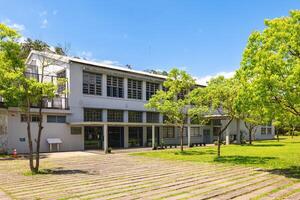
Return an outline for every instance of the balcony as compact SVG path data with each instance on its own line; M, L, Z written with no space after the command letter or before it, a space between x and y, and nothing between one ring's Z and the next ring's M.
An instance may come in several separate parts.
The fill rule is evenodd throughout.
M56 96L54 98L50 99L44 99L43 104L43 108L52 109L65 109L63 110L69 109L68 98L67 85L68 87L68 80L64 77L66 77L66 74L64 70L63 71L57 72L51 72L57 74L55 75L43 75L36 73L26 72L25 75L28 78L34 79L40 82L42 81L46 83L52 83L57 86ZM32 107L38 107L38 105L32 105Z

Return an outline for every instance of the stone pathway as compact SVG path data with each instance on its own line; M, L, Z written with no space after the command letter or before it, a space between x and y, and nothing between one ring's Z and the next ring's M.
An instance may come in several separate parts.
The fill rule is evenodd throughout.
M26 176L19 170L27 166L27 160L14 160L0 161L0 199L7 200L9 199L1 190L5 192L13 199L65 199L124 199L128 200L141 199L145 200L150 199L169 199L173 200L182 199L238 199L242 200L247 199L300 199L300 183L294 180L285 178L285 177L268 173L258 169L235 166L215 165L194 163L175 161L166 161L127 155L127 153L105 155L94 152L75 152L46 155L42 162L41 166L45 166L52 170L49 174L30 176Z

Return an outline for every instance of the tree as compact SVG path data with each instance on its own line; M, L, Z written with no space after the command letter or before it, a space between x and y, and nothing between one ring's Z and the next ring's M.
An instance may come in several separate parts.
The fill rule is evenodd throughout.
M240 79L240 75L238 70L235 76L236 81L238 81L240 85L238 89L235 107L235 110L240 119L244 121L245 126L248 130L249 138L249 142L250 146L252 143L252 139L253 133L254 133L257 126L263 124L261 123L266 122L268 121L267 112L263 105L261 103L260 99L252 96L254 87L253 86L250 82L243 82L243 79Z
M244 51L240 69L239 72L243 81L251 84L253 88L251 96L254 98L258 98L264 106L271 114L276 110L284 111L286 113L290 113L299 119L300 113L300 47L300 10L295 10L290 12L290 16L265 21L266 28L261 32L256 31L251 34L249 38L248 43Z
M238 89L236 81L232 78L230 79L226 79L222 76L209 80L207 87L201 87L194 89L191 93L194 109L198 109L201 111L205 110L205 107L209 108L210 111L206 115L207 118L211 118L214 114L220 115L221 118L227 118L225 126L221 128L218 134L218 158L221 154L221 137L223 133L237 115L235 108L236 98Z
M192 88L195 87L195 80L188 74L184 71L175 68L170 71L166 80L163 84L165 90L159 90L150 98L149 102L144 106L149 109L153 109L163 114L166 118L165 122L174 125L180 129L180 141L181 151L183 151L183 137L184 127L188 120L189 114L190 104L189 93Z
M164 70L156 70L152 69L148 69L144 71L146 72L158 75L168 76L168 72Z
M39 169L40 149L40 145L42 130L43 129L42 122L43 117L42 115L42 111L44 100L48 98L53 98L57 89L53 83L44 81L45 67L49 66L50 60L53 64L53 59L47 58L41 61L41 74L38 76L33 76L27 72L27 67L25 64L24 55L26 54L24 50L22 51L21 45L16 41L19 35L15 30L11 29L3 24L0 24L0 73L6 75L0 77L0 94L4 99L7 106L19 107L21 111L26 113L28 143L29 149L29 166L32 173L38 173ZM38 105L39 112L38 135L36 140L32 137L31 122L31 108L34 104ZM36 141L36 151L34 155L34 146L33 141ZM47 48L46 44L44 47ZM35 159L35 165L34 162L34 157Z

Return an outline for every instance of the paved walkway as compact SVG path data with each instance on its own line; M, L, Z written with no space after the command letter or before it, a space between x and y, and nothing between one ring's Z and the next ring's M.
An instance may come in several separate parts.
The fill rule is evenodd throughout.
M284 177L270 174L261 170L257 169L234 166L215 165L183 162L165 161L157 159L152 159L127 155L127 153L106 155L90 152L76 152L74 153L68 153L48 154L42 161L42 166L45 166L53 170L47 174L32 176L24 176L20 169L27 166L27 160L7 161L0 161L0 190L2 190L14 199L102 199L131 199L170 199L174 200L181 199L251 199L257 197L264 200L275 199L300 199L300 183ZM0 200L5 199L5 197L0 191Z

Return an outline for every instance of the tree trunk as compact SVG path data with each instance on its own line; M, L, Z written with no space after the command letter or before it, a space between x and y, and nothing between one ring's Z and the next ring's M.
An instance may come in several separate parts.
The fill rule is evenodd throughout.
M30 104L28 98L27 100L27 111L26 115L27 129L27 133L29 149L29 164L31 172L34 172L33 154L33 144L31 134L31 123L30 108Z
M252 145L252 130L253 129L249 130L249 144Z
M180 127L180 143L181 147L179 148L181 148L181 152L183 152L183 135L184 127L182 127L184 126Z
M292 128L292 134L291 132L292 138L293 140L295 129L294 125Z
M39 110L39 114L38 131L38 135L36 143L36 162L35 171L37 174L39 170L40 156L40 144L42 131L43 127L42 125L43 119L42 112L43 100L40 101Z
M278 130L275 129L275 131L277 138L278 143L279 141L279 134Z
M232 122L233 118L230 118L230 119L223 129L221 129L218 135L218 150L217 155L219 159L221 155L221 136L222 134L227 128L230 124Z

